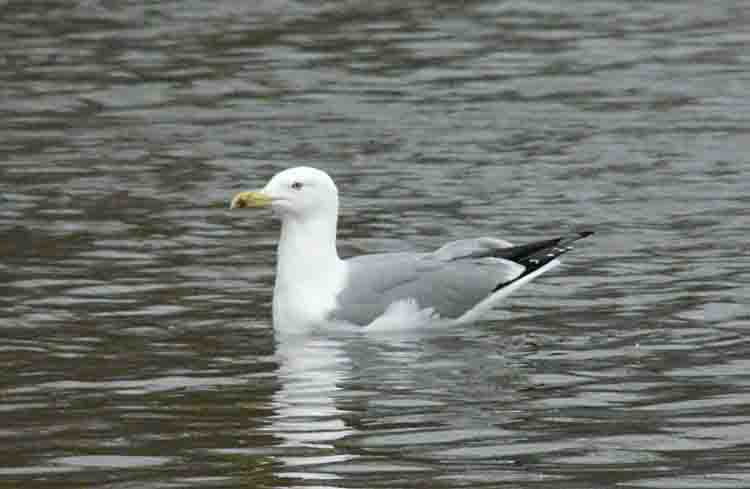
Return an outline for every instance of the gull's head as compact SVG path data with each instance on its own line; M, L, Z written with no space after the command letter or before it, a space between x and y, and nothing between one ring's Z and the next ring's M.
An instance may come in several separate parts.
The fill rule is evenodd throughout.
M271 207L274 212L283 218L289 216L302 219L319 215L331 215L335 217L338 211L338 192L333 180L323 171L309 167L297 167L282 171L274 176L262 190L254 191L240 192L233 197L230 205L230 209L252 207Z

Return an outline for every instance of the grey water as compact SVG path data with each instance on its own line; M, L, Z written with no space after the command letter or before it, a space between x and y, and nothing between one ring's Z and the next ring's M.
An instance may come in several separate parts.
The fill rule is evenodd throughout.
M740 1L389 1L31 1L3 0L0 8L0 487L29 488L220 488L243 487L390 488L516 487L553 488L742 488L750 486L750 245L750 5ZM506 299L503 307L477 324L437 331L386 335L320 334L291 341L274 338L270 309L278 225L268 212L228 212L233 193L261 186L275 172L295 164L320 167L333 174L341 191L340 254L431 249L448 240L487 235L522 243L585 227L597 231L568 254L563 265Z

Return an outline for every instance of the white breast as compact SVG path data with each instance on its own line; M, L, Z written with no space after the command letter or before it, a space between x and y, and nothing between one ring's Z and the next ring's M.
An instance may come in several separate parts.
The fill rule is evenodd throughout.
M343 282L340 270L327 270L313 282L305 280L292 282L278 278L274 289L273 306L273 322L276 329L283 332L302 332L326 321L330 314L336 308L336 298L342 287Z

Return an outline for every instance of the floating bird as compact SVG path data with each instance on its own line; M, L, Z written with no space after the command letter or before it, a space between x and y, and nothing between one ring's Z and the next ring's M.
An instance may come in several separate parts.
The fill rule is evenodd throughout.
M504 240L486 237L449 242L435 251L422 253L402 252L363 255L347 259L340 259L336 246L339 199L336 185L327 173L311 167L296 167L279 172L259 191L239 192L231 201L231 208L269 207L282 220L273 300L273 322L276 329L283 332L298 332L319 324L341 321L374 328L396 328L428 323L460 324L476 320L516 289L559 264L558 257L571 249L571 243L590 235L590 231L567 234L560 237L515 246Z

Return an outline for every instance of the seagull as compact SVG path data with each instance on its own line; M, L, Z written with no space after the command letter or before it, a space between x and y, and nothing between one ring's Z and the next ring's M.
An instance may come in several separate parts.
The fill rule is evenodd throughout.
M400 252L362 255L346 259L339 258L336 246L339 200L337 187L329 175L321 170L309 167L295 167L277 173L261 190L240 192L231 199L230 209L269 207L281 220L272 308L274 329L281 332L296 333L329 322L343 322L375 329L390 329L431 323L458 324L476 321L511 292L558 265L558 257L570 250L573 242L591 235L591 231L569 233L555 238L516 245L501 239L485 237L452 241L431 252Z

